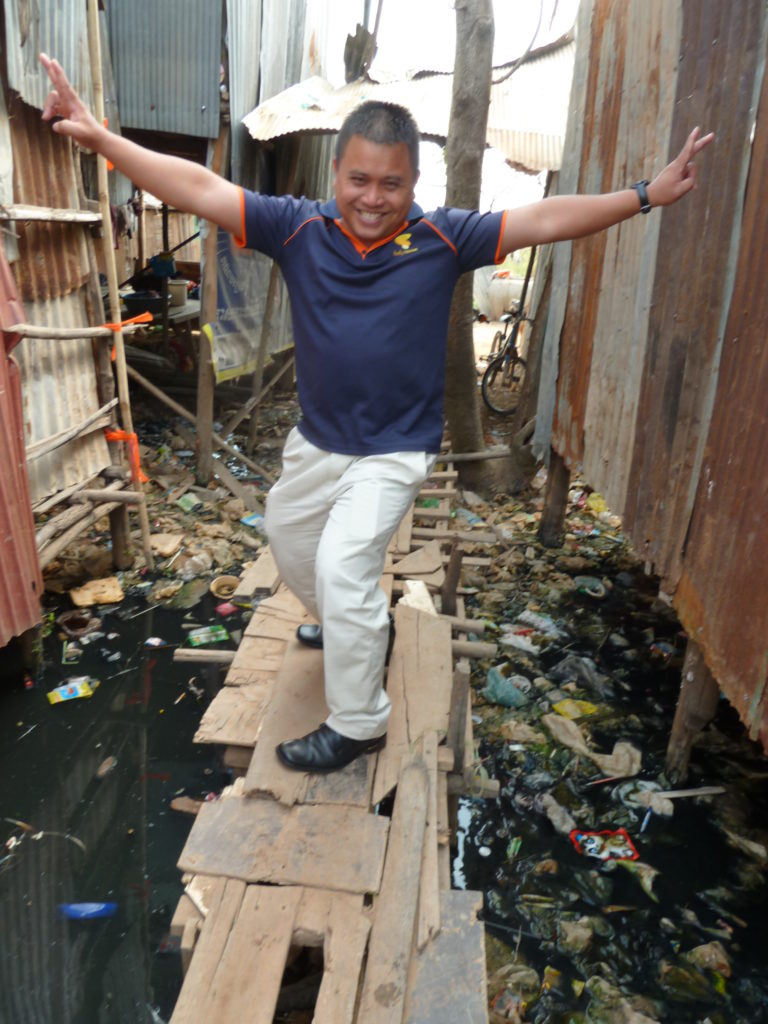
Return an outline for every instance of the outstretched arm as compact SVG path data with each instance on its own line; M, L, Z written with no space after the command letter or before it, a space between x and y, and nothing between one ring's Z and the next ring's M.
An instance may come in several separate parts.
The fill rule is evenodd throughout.
M51 81L52 89L47 98L42 115L47 122L56 119L52 125L52 131L70 137L81 146L104 155L110 161L138 187L148 191L169 205L212 221L236 236L241 233L241 198L239 188L197 163L146 149L109 131L100 125L72 87L59 63L41 53L40 60Z
M507 211L501 249L504 254L528 246L582 237L600 231L635 215L641 210L637 191L633 187L618 192L595 195L554 196L520 208ZM683 148L676 158L659 173L646 188L651 207L670 205L696 187L696 171L694 157L715 138L712 132L699 138L699 129L695 128L690 134Z

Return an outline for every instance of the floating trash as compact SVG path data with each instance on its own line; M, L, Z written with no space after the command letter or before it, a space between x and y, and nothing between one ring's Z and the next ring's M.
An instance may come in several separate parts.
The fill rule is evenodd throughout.
M116 913L118 905L114 902L85 902L81 903L64 903L59 905L60 912L67 918L75 920L82 920L103 918L112 916Z
M99 685L99 680L89 676L82 676L72 678L47 693L47 699L51 705L74 699L92 696L95 690Z
M623 829L592 832L575 829L570 832L571 840L578 852L583 855L597 858L601 860L637 860L639 855L628 833Z
M197 647L207 643L218 643L223 642L229 639L229 633L222 625L213 625L195 628L188 633L188 641L191 646Z

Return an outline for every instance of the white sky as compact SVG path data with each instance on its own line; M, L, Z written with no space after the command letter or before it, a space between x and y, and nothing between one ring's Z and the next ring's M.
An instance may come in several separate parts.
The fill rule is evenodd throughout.
M401 73L418 67L434 70L451 70L454 62L456 14L452 0L384 0L377 39L378 50L371 71ZM527 49L534 35L541 10L541 24L534 47L555 39L570 29L575 21L579 0L493 0L494 24L494 41L493 64L498 65L513 60ZM371 0L371 30L378 0Z
M456 15L453 0L384 0L377 41L378 49L371 69L372 73L401 75L416 68L451 71L454 63ZM541 11L541 24L533 44L535 48L559 37L574 26L579 0L493 0L494 20L493 66L509 62L525 52L533 40ZM534 201L542 196L544 176L536 177L511 170L497 151L488 150L484 162L481 209L503 209ZM427 211L444 202L445 176L442 149L432 143L421 143L421 175L416 192L416 201ZM378 0L371 0L371 30Z

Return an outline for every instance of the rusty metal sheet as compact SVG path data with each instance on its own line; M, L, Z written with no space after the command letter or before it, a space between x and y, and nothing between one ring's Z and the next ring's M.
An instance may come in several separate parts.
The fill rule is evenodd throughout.
M39 222L10 222L17 235L19 258L11 265L28 324L75 328L97 323L100 311L94 306L93 272L93 244L83 224ZM22 378L23 420L27 446L80 424L99 408L92 342L87 340L47 341L25 338L15 350ZM14 193L15 203L60 209L77 209L83 206L77 165L70 142L53 134L40 120L39 112L15 97L10 106ZM85 482L111 463L102 431L91 432L28 464L31 498L34 503L71 484Z
M0 549L2 553L2 572L0 576L0 649L12 639L41 622L42 581L35 541L35 533L26 471L20 376L11 352L18 336L5 333L6 329L24 316L8 264L0 248L0 323L4 331L0 336L0 435L4 439L0 449Z
M659 216L633 218L605 233L602 271L598 291L589 381L583 428L583 472L592 485L605 494L612 508L624 508L642 383L661 220ZM671 122L675 107L680 29L679 7L673 4L636 0L626 5L626 48L621 86L622 101L618 119L612 180L604 182L612 191L627 188L627 180L650 179L667 163Z
M14 201L19 204L60 209L75 209L83 207L71 142L54 134L40 119L39 111L14 96L9 105L13 169L13 187ZM80 224L14 221L8 225L17 235L19 260L14 262L14 271L22 303L46 301L81 287L90 275L86 229Z
M572 247L568 302L560 338L559 379L553 431L552 444L570 466L580 465L583 455L583 429L604 263L609 234L604 232L594 237L575 241ZM621 117L624 64L626 55L628 6L623 0L593 3L586 83L580 170L577 191L591 193L608 191L615 179L616 141Z
M768 486L768 347L768 291L764 286L768 265L765 240L768 235L768 207L764 199L765 170L768 165L768 76L764 77L754 141L733 294L726 326L713 412L685 551L684 568L675 603L683 625L703 649L708 664L720 686L754 737L768 750L768 700L765 695L768 670Z
M697 194L663 212L636 435L625 512L627 529L640 552L651 562L672 593L682 569L682 554L712 408L712 386L717 378L724 314L729 298L727 265L738 240L733 227L740 222L755 100L755 79L765 55L765 6L757 0L734 5L682 0L683 21L678 85L670 148L677 152L693 124L715 129L718 139L707 158Z
M337 132L346 116L363 100L376 99L403 105L412 112L423 136L442 140L446 139L450 117L453 75L424 73L412 78L379 83L358 80L337 89L319 75L308 78L262 103L242 119L253 139L268 141L290 133L320 133ZM565 42L563 46L521 66L512 76L492 88L487 138L490 145L496 146L512 164L534 172L560 167L575 51L575 43Z
M77 91L90 104L91 95L88 56L87 21L87 5L79 0L38 0L34 3L24 0L4 0L5 25L4 54L10 87L19 93L27 103L41 110L49 90L48 78L39 62L38 55L42 51L58 59L67 70L70 80Z

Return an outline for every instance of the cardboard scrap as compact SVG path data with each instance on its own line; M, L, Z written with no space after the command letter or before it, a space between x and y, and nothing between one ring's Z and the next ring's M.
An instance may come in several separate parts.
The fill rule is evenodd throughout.
M113 576L89 581L81 587L71 589L69 594L76 607L86 607L99 604L108 604L117 603L123 600L124 596L123 590L117 577Z

